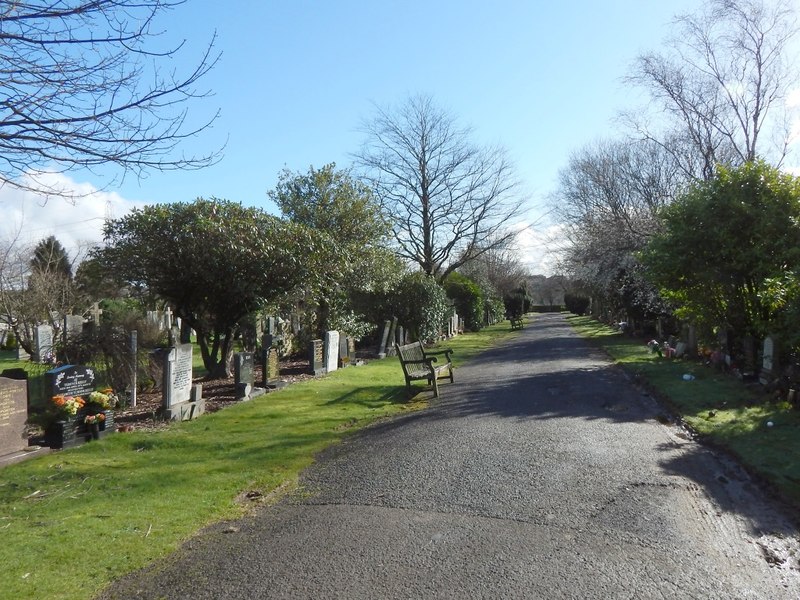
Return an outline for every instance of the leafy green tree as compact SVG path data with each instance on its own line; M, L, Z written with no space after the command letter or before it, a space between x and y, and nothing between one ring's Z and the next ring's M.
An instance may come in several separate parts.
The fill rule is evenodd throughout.
M445 280L443 286L448 296L454 303L456 311L465 321L465 329L472 331L478 331L483 327L485 297L479 285L467 277L457 272L451 272Z
M660 288L663 296L675 304L677 316L694 321L708 332L717 327L731 331L738 340L747 335L759 336L766 333L773 315L772 304L765 295L774 279L800 267L800 179L781 172L759 160L733 169L720 167L714 179L696 184L663 212L663 231L652 239L641 257L650 277Z
M304 281L301 291L303 302L312 305L316 313L315 328L320 335L328 329L338 329L359 337L373 326L364 320L359 300L371 292L386 289L396 281L402 272L392 253L386 246L390 230L389 225L370 189L346 171L339 169L332 163L317 169L310 167L307 173L293 173L285 169L280 175L278 184L268 195L279 207L283 215L291 221L312 229L321 237L315 255L307 254L307 259L314 264Z
M230 375L230 360L239 320L291 290L308 275L307 262L302 256L320 251L318 240L303 227L296 226L272 216L257 208L248 208L227 200L199 198L192 203L176 203L147 206L106 224L105 231L106 248L98 252L98 256L131 284L145 286L175 306L175 313L195 330L205 367L212 376Z
M72 280L72 267L68 256L63 246L53 235L40 241L34 249L31 261L31 268L35 271L52 275L57 274Z
M433 342L437 340L441 332L445 319L451 314L452 308L446 294L445 290L436 282L435 278L422 272L414 272L406 275L400 283L394 296L394 313L398 316L399 322L408 327L411 337L423 342Z

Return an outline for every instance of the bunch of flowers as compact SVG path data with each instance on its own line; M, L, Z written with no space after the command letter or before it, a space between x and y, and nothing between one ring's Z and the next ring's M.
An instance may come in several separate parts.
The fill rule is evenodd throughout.
M91 404L99 407L104 410L111 407L111 403L110 396L102 391L93 391L88 395L88 400Z
M66 415L73 416L77 413L77 411L85 405L84 399L78 396L69 396L57 395L52 397L52 401L58 412Z
M106 417L104 413L100 412L101 413L87 415L84 419L84 423L88 425L97 424L101 423L105 421Z

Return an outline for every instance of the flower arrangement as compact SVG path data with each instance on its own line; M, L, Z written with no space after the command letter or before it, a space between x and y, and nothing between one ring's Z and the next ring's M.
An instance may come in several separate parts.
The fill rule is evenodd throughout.
M87 415L84 419L84 423L88 425L100 424L106 420L106 417L104 413L100 412L101 413Z
M103 410L107 410L116 407L118 404L118 398L112 388L105 388L98 391L94 391L89 394L88 399L89 403Z
M85 404L84 399L78 396L69 396L57 395L52 397L52 401L56 409L56 411L66 416L74 416L80 408L82 408Z

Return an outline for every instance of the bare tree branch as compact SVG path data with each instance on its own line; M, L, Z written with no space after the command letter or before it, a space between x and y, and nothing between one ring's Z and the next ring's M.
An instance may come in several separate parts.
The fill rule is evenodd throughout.
M122 177L131 172L138 176L149 170L195 169L207 166L219 158L219 152L195 156L174 155L181 142L202 132L217 118L217 114L195 126L188 123L187 101L209 95L195 86L219 60L212 38L196 67L186 75L164 70L161 63L179 53L184 43L161 50L149 47L160 33L153 28L157 16L184 2L167 0L32 0L25 2L0 2L0 182L48 196L69 194L47 186L36 176L42 173L94 167L110 163L120 167Z
M459 127L452 117L434 105L431 97L419 96L409 99L396 110L378 109L375 118L363 126L368 139L355 158L375 188L393 222L393 231L399 255L419 265L427 273L441 280L464 263L483 253L502 246L516 235L511 226L522 212L522 200L517 196L518 184L512 165L501 147L478 147L469 142L470 129Z

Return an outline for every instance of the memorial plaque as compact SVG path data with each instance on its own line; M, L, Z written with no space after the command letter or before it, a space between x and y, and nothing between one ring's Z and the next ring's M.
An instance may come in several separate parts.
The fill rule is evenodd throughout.
M46 393L50 398L57 395L70 396L82 396L87 395L95 390L95 383L96 375L94 369L90 367L79 365L64 365L64 366L45 372Z
M0 456L11 454L24 450L28 446L27 437L25 433L25 426L27 418L27 381L0 377Z

